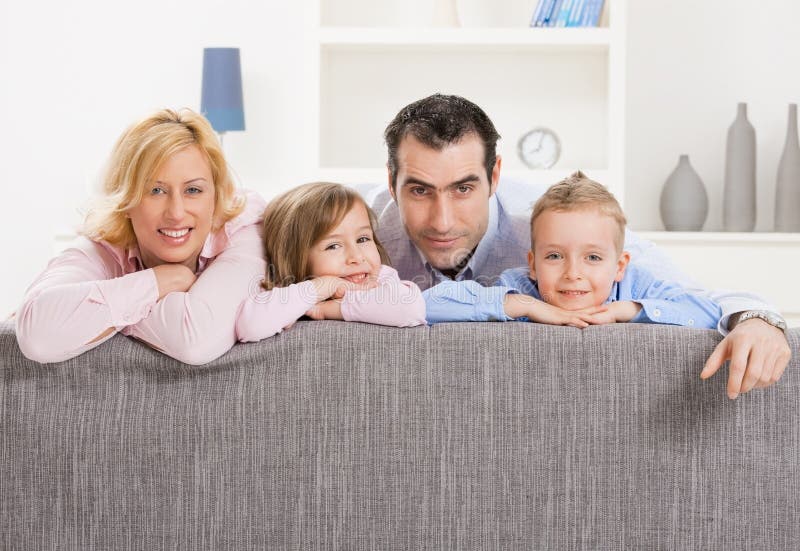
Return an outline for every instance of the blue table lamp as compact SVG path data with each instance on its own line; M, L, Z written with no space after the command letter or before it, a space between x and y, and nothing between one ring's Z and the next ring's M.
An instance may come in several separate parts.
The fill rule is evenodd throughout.
M221 142L225 131L245 131L240 56L239 48L204 48L201 105L201 112L208 119L215 131L219 133Z

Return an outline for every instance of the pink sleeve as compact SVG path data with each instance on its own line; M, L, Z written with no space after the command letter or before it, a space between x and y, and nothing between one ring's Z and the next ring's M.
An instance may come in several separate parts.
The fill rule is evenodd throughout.
M395 269L385 265L381 268L378 278L379 285L373 289L361 291L348 291L342 299L341 309L343 320L348 321L357 321L381 325L400 327L409 327L425 324L425 302L417 285L409 281L402 281Z
M121 329L134 324L147 317L158 299L157 281L152 270L146 270L114 278L114 261L108 252L98 245L87 240L82 240L82 246L68 249L52 260L29 288L15 317L17 339L21 350L26 357L42 363L64 361L99 345ZM110 328L114 329L106 337L91 342Z
M242 306L236 324L236 332L239 342L254 342L274 335L293 323L302 316L313 306L317 303L317 295L314 285L310 280L302 283L273 289L248 297Z
M226 249L218 255L200 275L197 280L187 292L174 292L167 295L153 307L150 315L131 328L130 334L170 356L188 364L199 365L212 361L228 351L236 342L235 326L239 307L248 297L256 293L265 271L265 264L259 226L249 225L240 229L232 236Z

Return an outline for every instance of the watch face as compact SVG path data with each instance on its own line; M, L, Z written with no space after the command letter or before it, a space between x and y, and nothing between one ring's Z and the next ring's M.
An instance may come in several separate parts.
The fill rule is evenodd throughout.
M557 161L560 155L561 144L558 136L551 130L543 127L539 127L532 130L523 135L519 140L518 145L518 153L522 161L529 167L535 169L547 169L552 167Z

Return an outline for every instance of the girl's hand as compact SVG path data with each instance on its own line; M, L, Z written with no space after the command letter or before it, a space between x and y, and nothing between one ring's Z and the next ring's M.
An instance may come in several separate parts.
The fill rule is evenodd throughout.
M312 319L317 320L344 320L341 311L341 302L338 300L327 300L318 303L306 312L306 315Z
M319 276L311 280L317 293L317 297L318 303L332 298L341 298L348 289L347 286L348 282L336 276Z
M363 283L357 284L335 276L318 276L311 280L315 287L319 303L332 298L335 299L342 298L347 291L352 290L365 290L375 288L378 284L377 280L370 278Z

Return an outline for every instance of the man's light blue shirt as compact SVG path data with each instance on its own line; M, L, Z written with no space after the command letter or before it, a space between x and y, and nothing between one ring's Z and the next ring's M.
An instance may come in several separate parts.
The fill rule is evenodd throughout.
M668 324L711 329L716 328L722 313L721 308L711 299L688 292L681 285L657 278L648 270L635 266L629 266L622 281L614 283L606 303L621 301L635 301L643 307L631 322ZM537 285L529 276L529 268L525 266L504 271L494 287L484 287L472 281L455 282L451 281L443 282L423 292L426 303L426 318L429 323L464 321L510 321L504 310L505 296L509 293L520 293L542 300Z

